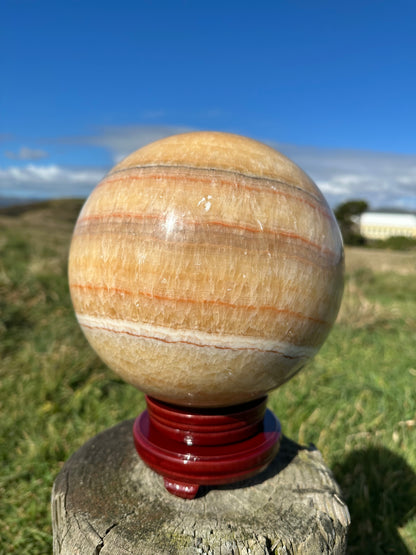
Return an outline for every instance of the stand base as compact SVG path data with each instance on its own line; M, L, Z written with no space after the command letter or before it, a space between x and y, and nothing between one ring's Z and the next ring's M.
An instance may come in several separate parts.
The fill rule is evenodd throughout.
M220 485L236 482L250 477L265 469L278 452L281 436L280 423L271 411L266 408L267 398L228 408L214 409L190 409L172 405L147 397L147 410L136 419L133 428L134 441L138 454L147 465L163 477L165 486L170 493L183 498L191 499L195 497L201 485Z
M176 555L194 555L198 553L239 554L291 553L345 555L350 517L339 487L318 450L312 446L302 446L283 436L278 454L263 473L239 484L238 487L208 488L203 497L198 497L191 502L166 492L160 477L145 465L137 455L131 432L134 421L128 420L102 432L84 444L65 464L56 478L52 493L52 520L55 555L93 554L130 555L136 554L145 555L165 554ZM391 552L395 549L394 536Z

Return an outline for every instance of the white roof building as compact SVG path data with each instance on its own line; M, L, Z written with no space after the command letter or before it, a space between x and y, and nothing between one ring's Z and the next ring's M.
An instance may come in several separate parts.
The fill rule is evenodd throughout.
M387 212L364 212L359 219L359 229L362 236L369 239L386 239L393 236L403 236L416 238L416 214L408 213L395 213Z

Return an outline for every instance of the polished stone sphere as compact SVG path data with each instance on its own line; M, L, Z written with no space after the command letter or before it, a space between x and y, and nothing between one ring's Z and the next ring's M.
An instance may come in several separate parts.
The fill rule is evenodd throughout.
M212 132L195 132L170 137L145 146L124 159L97 185L83 207L74 230L69 259L69 284L77 318L90 344L102 359L125 380L151 396L170 403L200 407L228 406L259 398L288 380L319 350L334 323L340 304L343 286L343 246L337 223L321 192L310 178L290 160L269 146L241 136Z

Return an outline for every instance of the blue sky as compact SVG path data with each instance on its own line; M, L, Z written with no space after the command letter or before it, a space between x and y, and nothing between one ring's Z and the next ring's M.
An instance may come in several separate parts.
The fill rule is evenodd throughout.
M364 198L374 207L390 205L416 210L416 3L412 0L354 0L336 3L332 0L216 1L97 1L2 0L0 38L2 84L0 88L0 195L34 197L85 196L116 161L142 145L166 135L189 130L207 129L240 133L271 144L298 163L317 183L333 206L349 198Z

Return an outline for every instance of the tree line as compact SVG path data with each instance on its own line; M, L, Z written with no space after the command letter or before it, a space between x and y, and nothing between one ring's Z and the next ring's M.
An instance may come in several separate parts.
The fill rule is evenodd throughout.
M368 203L364 200L350 200L339 205L335 208L334 213L341 231L345 245L354 246L369 246L375 248L389 248L395 250L399 250L416 249L416 239L404 236L392 236L386 239L373 240L369 240L361 235L359 221L360 216L369 209Z
M335 208L334 213L339 225L343 239L345 244L350 245L364 245L366 241L364 237L360 234L358 221L361 214L369 209L369 206L367 202L363 200L350 200L339 205Z

